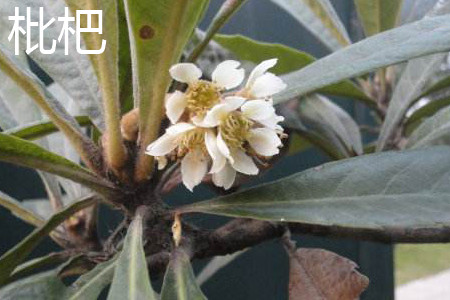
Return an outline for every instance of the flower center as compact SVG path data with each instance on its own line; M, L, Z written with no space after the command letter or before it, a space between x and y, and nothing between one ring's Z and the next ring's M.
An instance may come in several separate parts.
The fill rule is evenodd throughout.
M214 83L202 80L200 80L189 86L185 94L187 99L187 107L190 113L195 116L204 116L208 110L216 104L220 102L220 88L215 85Z
M238 148L243 149L244 144L246 141L250 132L251 127L253 126L253 122L238 111L234 111L229 114L221 123L219 126L220 131L223 139L228 146L232 148Z
M205 143L205 130L202 128L198 128L185 132L180 138L178 146L177 157L181 157L185 155L190 151L199 150L206 153L207 149Z

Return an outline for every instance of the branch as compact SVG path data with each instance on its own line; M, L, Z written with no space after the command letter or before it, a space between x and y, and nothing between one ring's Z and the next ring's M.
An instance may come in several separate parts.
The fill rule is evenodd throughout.
M391 227L384 227L379 229L348 228L337 226L327 226L306 224L294 223L289 223L290 230L295 234L302 234L334 238L347 238L355 240L376 242L389 244L398 243L446 243L450 242L450 227L446 226L431 228L413 228Z
M201 259L215 256L231 254L246 248L252 247L269 240L282 237L288 229L294 234L321 236L332 238L349 238L355 240L368 241L384 243L435 243L450 242L450 227L408 229L391 227L374 230L372 229L363 229L345 228L337 226L325 226L295 223L275 223L250 219L234 219L223 226L213 231L200 230L187 224L183 224L183 231L185 235L185 239L184 243L188 243L192 250L191 259ZM163 272L169 260L169 256L167 250L150 256L149 263L150 268L153 274L157 274Z
M230 254L259 244L265 241L282 236L285 231L285 226L280 224L248 219L235 219L207 235L204 239L197 240L194 244L194 258L204 258L213 256Z

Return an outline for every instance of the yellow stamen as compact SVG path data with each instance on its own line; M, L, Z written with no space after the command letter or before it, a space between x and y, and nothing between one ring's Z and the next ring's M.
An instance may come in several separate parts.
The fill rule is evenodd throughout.
M243 149L245 143L250 133L250 130L254 123L240 112L236 111L231 113L224 119L219 128L223 139L228 146L234 148L238 148Z
M202 80L200 80L195 83L189 86L186 92L187 103L187 107L192 116L204 116L209 109L220 102L220 88L214 84L214 83Z
M206 153L207 149L206 150L205 139L205 129L201 128L196 128L185 133L180 137L178 149L177 154L178 157L182 157L188 153L189 151L193 151L194 149L198 149L203 152Z

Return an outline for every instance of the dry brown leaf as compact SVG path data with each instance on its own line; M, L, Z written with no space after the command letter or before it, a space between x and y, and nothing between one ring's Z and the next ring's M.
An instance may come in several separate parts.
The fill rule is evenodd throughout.
M353 300L358 299L361 293L368 287L369 279L357 271L357 264L350 260L327 250L319 249L294 249L289 251L290 265L289 299L292 300Z

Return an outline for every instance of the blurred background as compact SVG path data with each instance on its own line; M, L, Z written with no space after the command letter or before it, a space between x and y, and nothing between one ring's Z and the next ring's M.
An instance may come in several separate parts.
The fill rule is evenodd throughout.
M370 285L367 291L363 294L362 299L394 299L394 287L441 271L450 267L450 245L403 245L395 246L366 242L327 239L308 236L295 236L298 247L325 248L355 261L359 266L361 272L370 278ZM203 290L210 299L287 299L288 260L281 244L277 241L270 241L251 249L240 255L203 284ZM317 57L322 57L328 54L328 50L308 32L299 28L298 23L289 15L267 0L249 0L221 32L228 34L243 34L260 41L281 43L309 53ZM38 177L34 172L0 163L0 189L18 199L31 199L44 197L45 193ZM285 157L272 169L256 182L252 184L274 180L326 162L328 158L317 150L309 148L298 154ZM32 228L17 219L0 207L0 255L24 237ZM331 0L352 37L354 42L361 38L353 1ZM207 188L199 188L194 195L182 187L178 187L167 199L170 204L175 205L209 198L215 194ZM356 103L335 98L336 102L347 110L360 123L370 122L369 117L363 107ZM106 236L121 219L118 213L103 209L101 213L100 223L102 235ZM213 228L225 222L225 218L197 216L192 220L204 227ZM206 27L223 1L219 0L211 0L210 8L202 23L202 29ZM49 239L32 254L38 256L59 249ZM199 273L208 261L195 262L195 270ZM48 83L50 79L37 69L36 73ZM412 1L405 1L406 6Z

